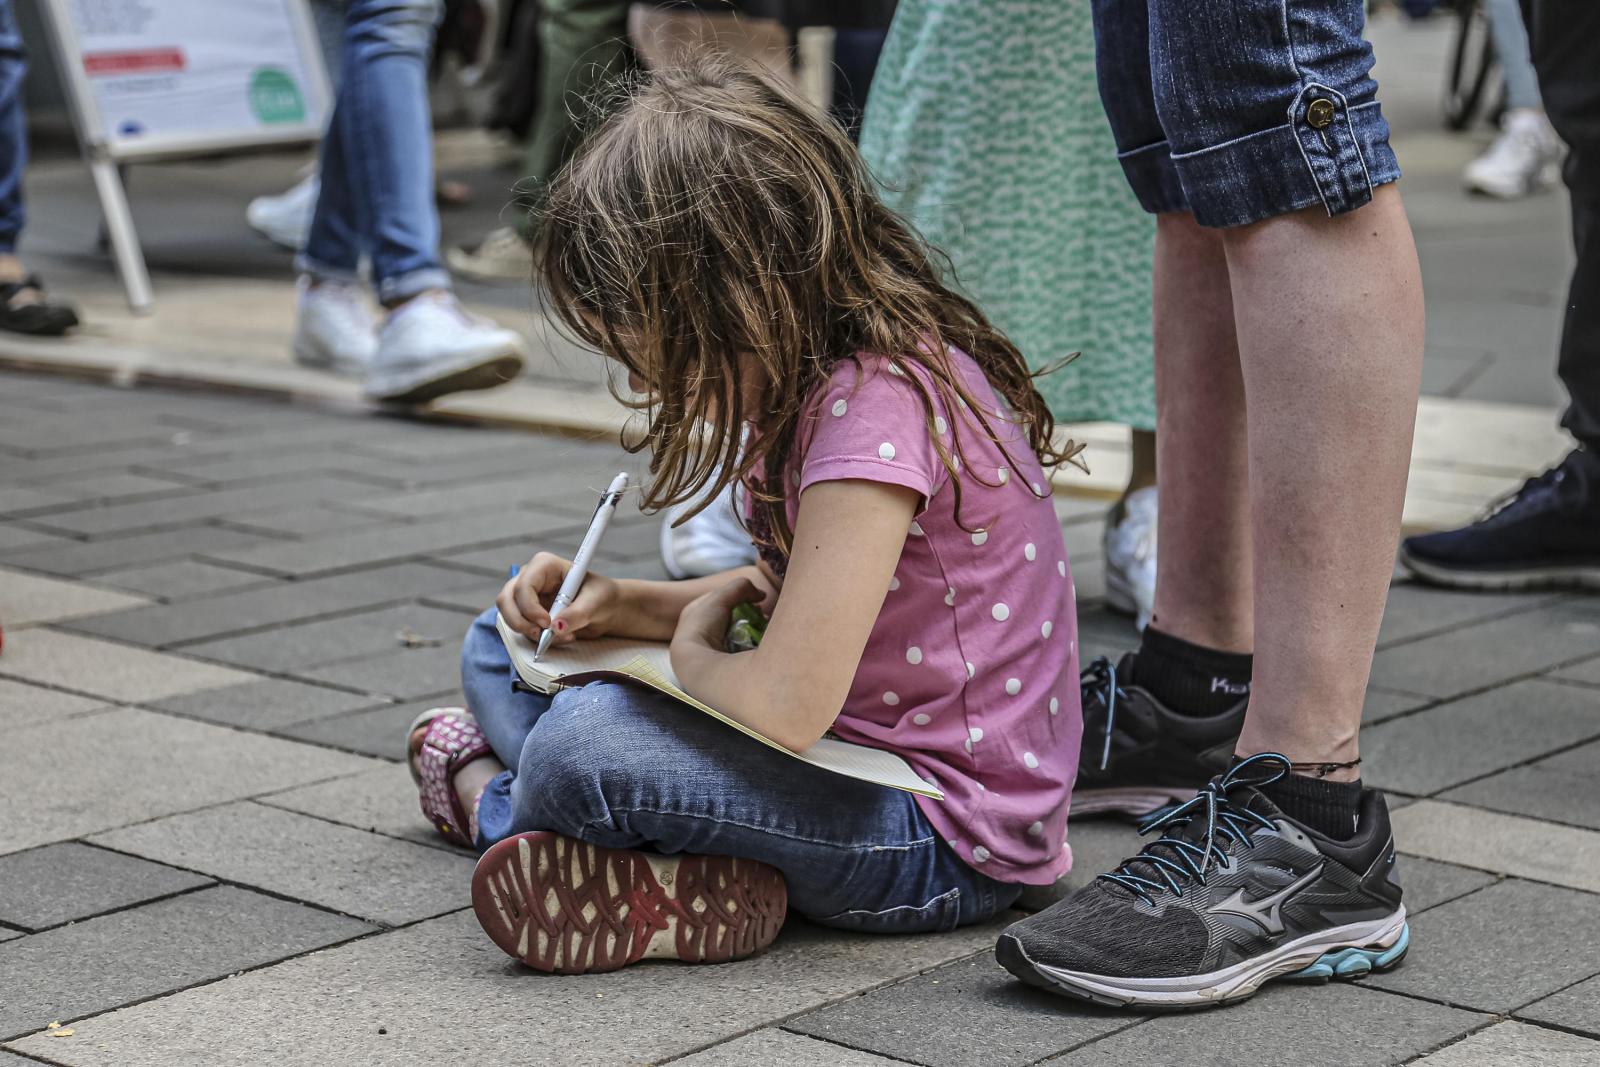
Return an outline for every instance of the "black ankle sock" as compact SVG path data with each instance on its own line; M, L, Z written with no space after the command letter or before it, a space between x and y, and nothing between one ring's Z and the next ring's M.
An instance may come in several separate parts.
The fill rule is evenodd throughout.
M1359 779L1353 782L1333 781L1291 773L1275 781L1262 786L1262 790L1285 815L1335 840L1346 841L1355 834L1363 786Z
M1200 646L1159 631L1153 626L1146 626L1135 664L1133 683L1145 689L1165 706L1180 714L1202 717L1218 714L1234 706L1249 694L1253 656L1247 653L1228 653Z

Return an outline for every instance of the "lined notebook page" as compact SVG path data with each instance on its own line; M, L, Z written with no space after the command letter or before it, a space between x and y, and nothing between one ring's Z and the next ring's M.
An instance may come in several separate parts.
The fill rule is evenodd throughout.
M561 686L566 678L610 674L631 678L663 693L776 750L814 766L849 777L942 800L944 793L918 776L902 758L892 753L825 737L802 753L796 753L680 690L670 664L669 648L665 643L607 638L576 642L548 650L543 658L535 661L536 643L512 630L498 617L497 628L507 647L519 676L529 685L546 692Z

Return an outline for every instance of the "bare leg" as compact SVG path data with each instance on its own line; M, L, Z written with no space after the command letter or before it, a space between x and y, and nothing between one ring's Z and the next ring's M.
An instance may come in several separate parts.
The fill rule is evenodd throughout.
M1396 187L1387 184L1359 211L1333 218L1313 209L1224 233L1248 412L1249 476L1255 558L1255 667L1250 709L1237 752L1279 751L1297 761L1345 761L1355 759L1362 703L1392 570L1411 449L1423 338L1421 278L1411 233ZM1167 575L1167 495L1174 482L1163 452L1162 577ZM1162 445L1178 445L1163 422ZM1328 777L1354 780L1351 769Z
M1159 216L1154 261L1154 330L1157 394L1157 447L1160 478L1156 600L1152 624L1165 633L1208 648L1231 652L1251 652L1253 639L1250 503L1245 423L1245 400L1224 247L1219 231L1203 229L1186 213Z

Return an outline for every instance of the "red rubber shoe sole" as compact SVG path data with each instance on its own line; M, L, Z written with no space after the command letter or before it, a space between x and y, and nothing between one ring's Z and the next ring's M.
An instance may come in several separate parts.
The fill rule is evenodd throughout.
M612 971L649 957L695 963L719 963L745 958L769 946L783 925L788 896L782 875L771 866L751 860L708 856L659 856L631 850L608 850L550 832L531 832L497 842L479 860L472 879L472 905L482 928L496 945L531 968L548 973L576 974Z

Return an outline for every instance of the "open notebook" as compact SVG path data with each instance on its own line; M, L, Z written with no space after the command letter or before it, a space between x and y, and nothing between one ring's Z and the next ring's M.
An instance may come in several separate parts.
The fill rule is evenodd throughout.
M548 649L542 659L534 660L535 643L510 629L502 619L497 618L497 627L519 676L528 686L541 692L552 692L569 684L581 684L602 675L627 678L655 689L788 756L841 775L942 800L944 793L918 776L904 760L892 753L825 737L803 753L795 753L689 695L677 686L666 643L607 638L580 641Z

